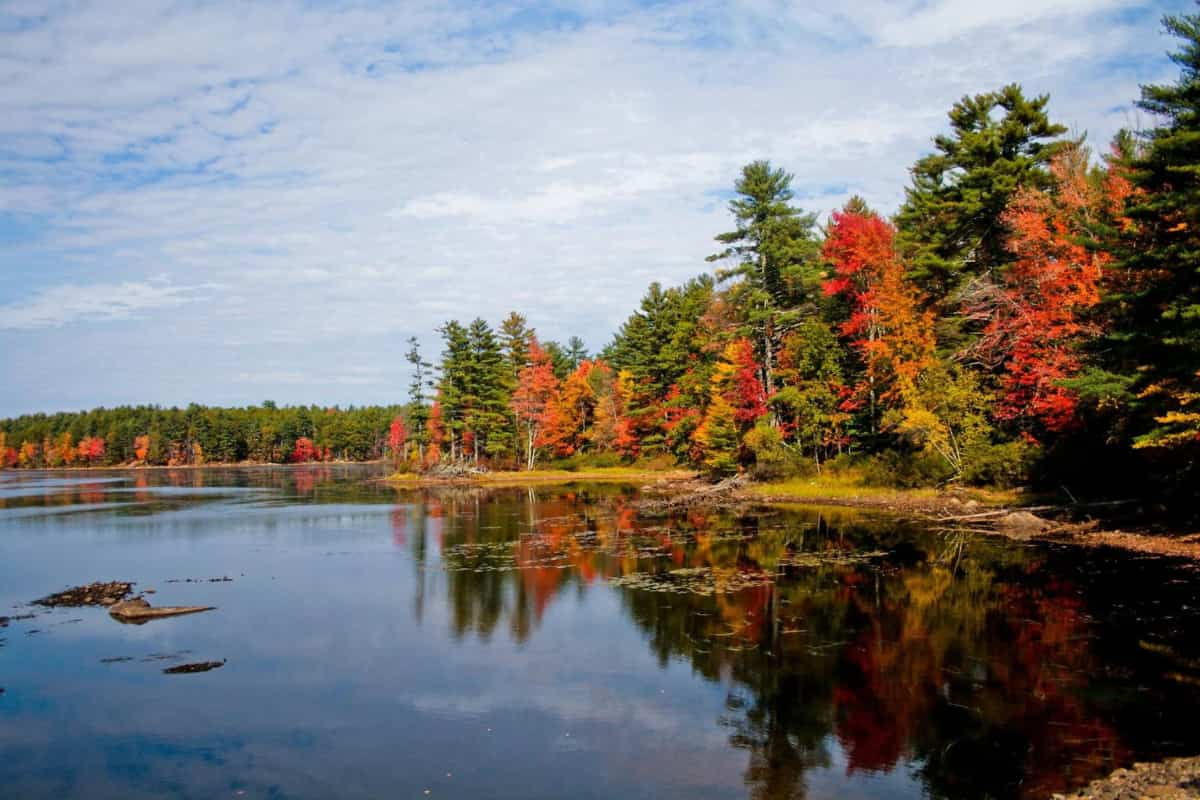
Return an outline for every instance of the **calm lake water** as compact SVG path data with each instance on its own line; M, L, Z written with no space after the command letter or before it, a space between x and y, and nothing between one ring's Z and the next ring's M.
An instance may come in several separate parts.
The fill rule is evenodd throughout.
M1128 554L1045 548L953 535L846 511L796 508L740 518L707 512L669 518L638 517L635 487L584 486L402 492L369 481L371 467L89 473L0 473L0 613L14 618L0 632L0 795L6 798L744 798L1042 798L1137 760L1200 752L1200 577L1185 565ZM45 610L24 604L68 585L111 579L134 580L157 603L218 605L209 613L124 626L97 608ZM216 660L226 665L201 674L163 674L173 664Z

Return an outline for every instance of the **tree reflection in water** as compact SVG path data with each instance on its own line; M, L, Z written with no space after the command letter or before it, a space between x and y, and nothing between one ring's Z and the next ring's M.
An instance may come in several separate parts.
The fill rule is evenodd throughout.
M936 533L845 510L808 508L737 516L700 512L666 518L639 518L631 489L594 488L423 492L393 514L396 544L412 550L419 575L415 612L423 614L435 546L444 571L454 634L488 639L505 627L516 642L528 640L555 599L591 588L616 591L661 664L683 658L703 677L729 687L720 723L728 728L730 744L749 753L744 779L753 798L804 798L807 775L814 768L841 765L850 774L911 770L934 797L1047 797L1138 758L1200 747L1195 735L1177 736L1197 707L1193 695L1138 646L1137 634L1089 611L1094 596L1131 589L1092 583L1080 557L961 534ZM1172 719L1149 719L1138 709L1150 696ZM696 578L683 593L667 579L683 568ZM854 560L851 555L884 550L884 558ZM633 574L639 586L605 586Z

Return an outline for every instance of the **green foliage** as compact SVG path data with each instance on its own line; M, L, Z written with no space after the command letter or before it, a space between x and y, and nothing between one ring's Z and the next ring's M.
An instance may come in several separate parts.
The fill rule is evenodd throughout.
M100 437L106 441L104 465L128 464L137 461L151 465L189 465L197 463L235 463L247 460L264 463L284 463L292 452L297 438L306 437L331 459L357 461L381 458L385 434L391 419L406 412L401 406L333 408L280 406L272 403L240 408L216 408L192 404L185 409L150 406L126 406L75 413L35 414L0 421L0 429L12 447L27 441L39 447L38 461L28 466L48 465L45 442L55 442L68 432L76 443L86 437ZM145 437L146 457L139 460L136 451L138 437Z
M1045 167L1063 143L1057 139L1068 129L1050 121L1046 111L1048 95L1027 99L1018 85L1012 84L997 91L963 97L950 111L951 134L934 137L935 152L920 159L911 170L913 184L907 189L905 202L896 217L902 248L910 260L910 273L935 301L946 297L958 289L966 277L993 272L1008 260L1004 242L1006 232L999 219L1017 188L1024 185L1046 186L1048 178Z
M1012 488L1028 484L1041 454L1041 447L1020 440L1000 443L978 443L967 451L962 478L963 482L971 485Z
M867 455L846 455L833 459L826 467L833 476L847 473L854 474L867 486L907 489L936 486L944 483L953 477L953 472L945 460L935 453L924 450L890 449Z
M731 281L728 303L740 313L742 329L737 332L755 341L767 391L773 394L776 352L782 332L799 317L803 306L816 292L819 282L819 244L816 237L816 216L792 206L791 175L765 161L755 161L745 166L735 186L737 197L728 204L736 226L735 230L718 235L716 239L725 248L707 258L711 261L732 262L732 266L718 270L717 277L720 282Z
M813 474L817 467L810 461L785 444L780 429L761 419L743 438L743 445L753 459L752 476L757 480L781 480Z
M1180 51L1171 56L1182 72L1175 84L1143 86L1139 107L1160 120L1125 157L1122 165L1134 189L1127 212L1131 223L1124 232L1120 268L1126 277L1109 303L1117 322L1106 356L1111 371L1128 376L1136 399L1131 409L1136 416L1134 447L1148 450L1175 451L1171 458L1182 481L1200 472L1200 15L1166 16L1164 27L1181 41Z

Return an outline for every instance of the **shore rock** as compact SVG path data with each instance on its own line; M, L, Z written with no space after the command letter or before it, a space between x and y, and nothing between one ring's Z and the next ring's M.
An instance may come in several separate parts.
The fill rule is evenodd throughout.
M1130 769L1118 769L1106 778L1094 781L1086 788L1068 795L1056 794L1053 800L1139 800L1143 798L1154 798L1158 800L1194 800L1200 797L1200 757L1170 759L1162 762L1136 764Z
M997 527L1006 534L1015 538L1030 538L1046 531L1051 526L1048 521L1026 511L1016 511L1005 515L998 520Z
M154 619L202 612L212 610L216 607L208 606L173 606L153 607L144 598L138 597L127 601L119 602L110 607L109 611L110 615L119 621L139 624Z

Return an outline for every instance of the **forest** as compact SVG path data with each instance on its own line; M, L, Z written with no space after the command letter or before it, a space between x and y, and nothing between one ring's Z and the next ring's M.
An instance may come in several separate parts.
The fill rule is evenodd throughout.
M763 160L745 165L732 189L730 231L717 235L710 270L677 287L651 286L605 348L591 355L576 337L565 346L542 339L516 311L494 327L483 319L445 322L439 363L426 361L412 338L405 356L412 378L406 402L385 408L252 407L239 409L128 407L71 414L31 415L0 422L0 459L5 467L393 459L401 469L419 470L447 462L526 470L549 464L690 464L715 477L743 473L770 479L855 467L865 479L905 486L946 484L1043 485L1078 495L1139 491L1168 500L1197 486L1200 457L1200 14L1165 18L1179 45L1172 57L1181 72L1175 83L1143 86L1137 108L1154 124L1121 133L1098 152L1051 117L1049 96L1029 96L1016 84L960 99L948 112L949 126L913 166L902 206L890 217L855 197L825 219L794 204L793 176Z

